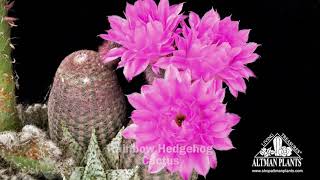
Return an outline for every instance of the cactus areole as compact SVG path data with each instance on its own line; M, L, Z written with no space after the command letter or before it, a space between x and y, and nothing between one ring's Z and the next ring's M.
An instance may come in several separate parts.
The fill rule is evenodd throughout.
M64 59L57 70L52 88L50 93L48 105L48 116L50 136L54 140L59 141L62 137L61 124L64 123L74 138L78 141L81 146L86 147L89 142L92 130L95 129L99 144L103 147L113 138L121 127L125 120L126 112L126 107L125 98L120 87L114 70L110 64L103 65L100 61L98 52L87 50L81 50L71 54Z

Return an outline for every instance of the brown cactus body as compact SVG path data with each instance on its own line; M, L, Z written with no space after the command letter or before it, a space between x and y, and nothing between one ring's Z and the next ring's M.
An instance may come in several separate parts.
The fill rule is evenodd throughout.
M148 66L144 73L146 82L149 84L152 84L153 80L157 78L163 78L164 76L164 70L161 69L160 72L160 74L157 74L153 72L151 67L149 66Z
M48 113L49 129L51 138L57 141L61 140L62 136L61 125L62 120L74 138L78 141L80 145L86 148L89 142L93 128L95 128L99 144L103 147L115 136L125 121L126 115L126 107L125 98L120 87L114 70L110 64L104 65L100 62L99 53L88 50L81 50L73 53L66 57L60 65L56 73L54 81L49 98L48 105Z

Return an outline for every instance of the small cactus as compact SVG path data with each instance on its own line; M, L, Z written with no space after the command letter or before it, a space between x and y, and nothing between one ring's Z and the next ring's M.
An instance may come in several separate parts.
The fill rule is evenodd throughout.
M59 67L57 71L49 98L48 105L48 116L50 137L56 141L61 140L62 135L61 122L65 123L67 128L79 144L85 149L88 145L92 130L96 128L96 133L99 144L103 147L114 137L125 122L126 112L126 102L112 64L103 65L100 61L99 53L88 50L82 50L73 53L65 58Z

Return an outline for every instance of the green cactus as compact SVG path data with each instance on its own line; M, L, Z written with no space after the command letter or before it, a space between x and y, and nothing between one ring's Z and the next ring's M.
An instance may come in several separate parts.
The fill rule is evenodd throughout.
M7 17L8 5L6 0L0 0L0 131L11 130L18 129L20 126L20 122L17 115L16 110L15 87L15 83L13 74L11 54L12 47L13 47L10 41L10 26L8 21L12 21L12 18Z

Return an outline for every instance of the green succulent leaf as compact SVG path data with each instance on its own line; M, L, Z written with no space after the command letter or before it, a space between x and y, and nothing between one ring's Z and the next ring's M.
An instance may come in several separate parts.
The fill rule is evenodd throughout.
M107 164L106 161L103 156L99 147L95 133L95 129L94 131L93 129L92 134L88 148L88 149L83 160L83 161L86 165L84 171L84 173L82 179L85 180L106 180L106 174L104 168Z

